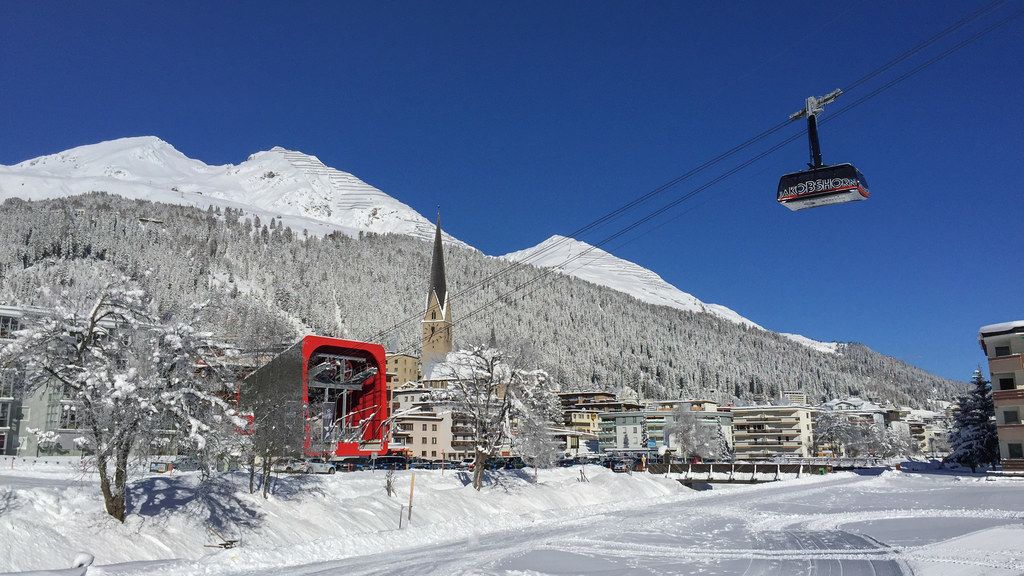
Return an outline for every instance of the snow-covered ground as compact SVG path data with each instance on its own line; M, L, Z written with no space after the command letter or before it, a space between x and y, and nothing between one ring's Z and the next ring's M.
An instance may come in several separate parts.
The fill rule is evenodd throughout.
M67 567L77 551L94 553L97 565L89 574L823 574L1007 575L1024 573L1024 481L946 474L885 472L874 476L843 473L755 485L716 484L713 491L693 492L670 479L647 474L617 475L599 467L586 467L590 482L578 482L579 468L542 471L536 485L527 474L501 473L479 494L464 484L469 479L450 471L416 471L413 522L398 529L399 507L407 503L411 471L397 474L398 497L388 497L383 490L384 474L367 472L326 476L291 476L279 478L275 495L268 501L244 493L242 477L201 489L192 475L148 477L135 484L134 514L123 526L104 518L93 478L62 466L0 471L0 563L0 571ZM230 550L203 547L220 540L206 525L211 524L223 537L241 539L240 546Z

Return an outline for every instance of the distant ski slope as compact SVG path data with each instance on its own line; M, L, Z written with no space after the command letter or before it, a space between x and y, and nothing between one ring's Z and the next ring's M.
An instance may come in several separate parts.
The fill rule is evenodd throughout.
M703 312L723 318L732 322L764 330L764 328L724 306L706 303L668 283L654 272L581 241L556 235L531 248L507 254L501 257L513 261L526 261L541 268L552 268L569 275L628 294L644 302L694 312ZM795 334L779 334L801 344L822 352L833 353L838 352L838 344L820 342Z

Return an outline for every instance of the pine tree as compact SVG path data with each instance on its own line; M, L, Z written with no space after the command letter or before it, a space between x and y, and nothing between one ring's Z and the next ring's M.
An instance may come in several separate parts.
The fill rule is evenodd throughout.
M999 459L998 440L994 418L995 413L990 382L984 379L980 370L975 371L970 383L972 387L969 393L960 398L958 410L954 413L954 422L949 438L951 450L950 459L962 465L969 466L974 473L978 466L997 463Z

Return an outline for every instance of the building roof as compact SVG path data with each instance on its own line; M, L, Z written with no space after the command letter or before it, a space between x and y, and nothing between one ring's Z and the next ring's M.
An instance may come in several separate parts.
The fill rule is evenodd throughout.
M791 410L796 410L796 409L812 411L817 411L817 408L807 405L799 404L793 403L795 404L775 405L761 405L737 406L729 407L728 410L732 412L776 411Z
M994 336L1019 332L1024 333L1024 320L1019 320L1017 321L1013 321L987 325L983 326L979 329L979 337L983 337Z
M836 399L830 400L822 404L821 407L827 410L850 410L868 412L881 412L885 409L877 404L856 396L852 396L845 399Z

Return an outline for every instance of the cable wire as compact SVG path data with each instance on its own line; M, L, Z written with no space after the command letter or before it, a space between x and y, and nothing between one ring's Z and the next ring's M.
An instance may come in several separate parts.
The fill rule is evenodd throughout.
M529 263L545 253L619 216L687 179L779 131L791 122L787 119L733 147L696 167L589 223L561 239L490 275L455 294L456 298L466 295L500 276ZM464 322L484 308L538 280L646 223L801 137L806 133L805 129L780 142L697 188L644 216L556 266L548 268L537 277L520 285L461 318L460 322ZM844 107L821 121L823 123L840 116L881 93L1017 18L1022 14L1023 9L976 33ZM853 90L976 19L1005 3L1005 0L994 0L969 14L849 84L843 91ZM374 335L370 341L375 341L406 324L422 317L425 311L421 311ZM641 234L625 243L635 241L646 234ZM665 222L651 229L658 229Z

